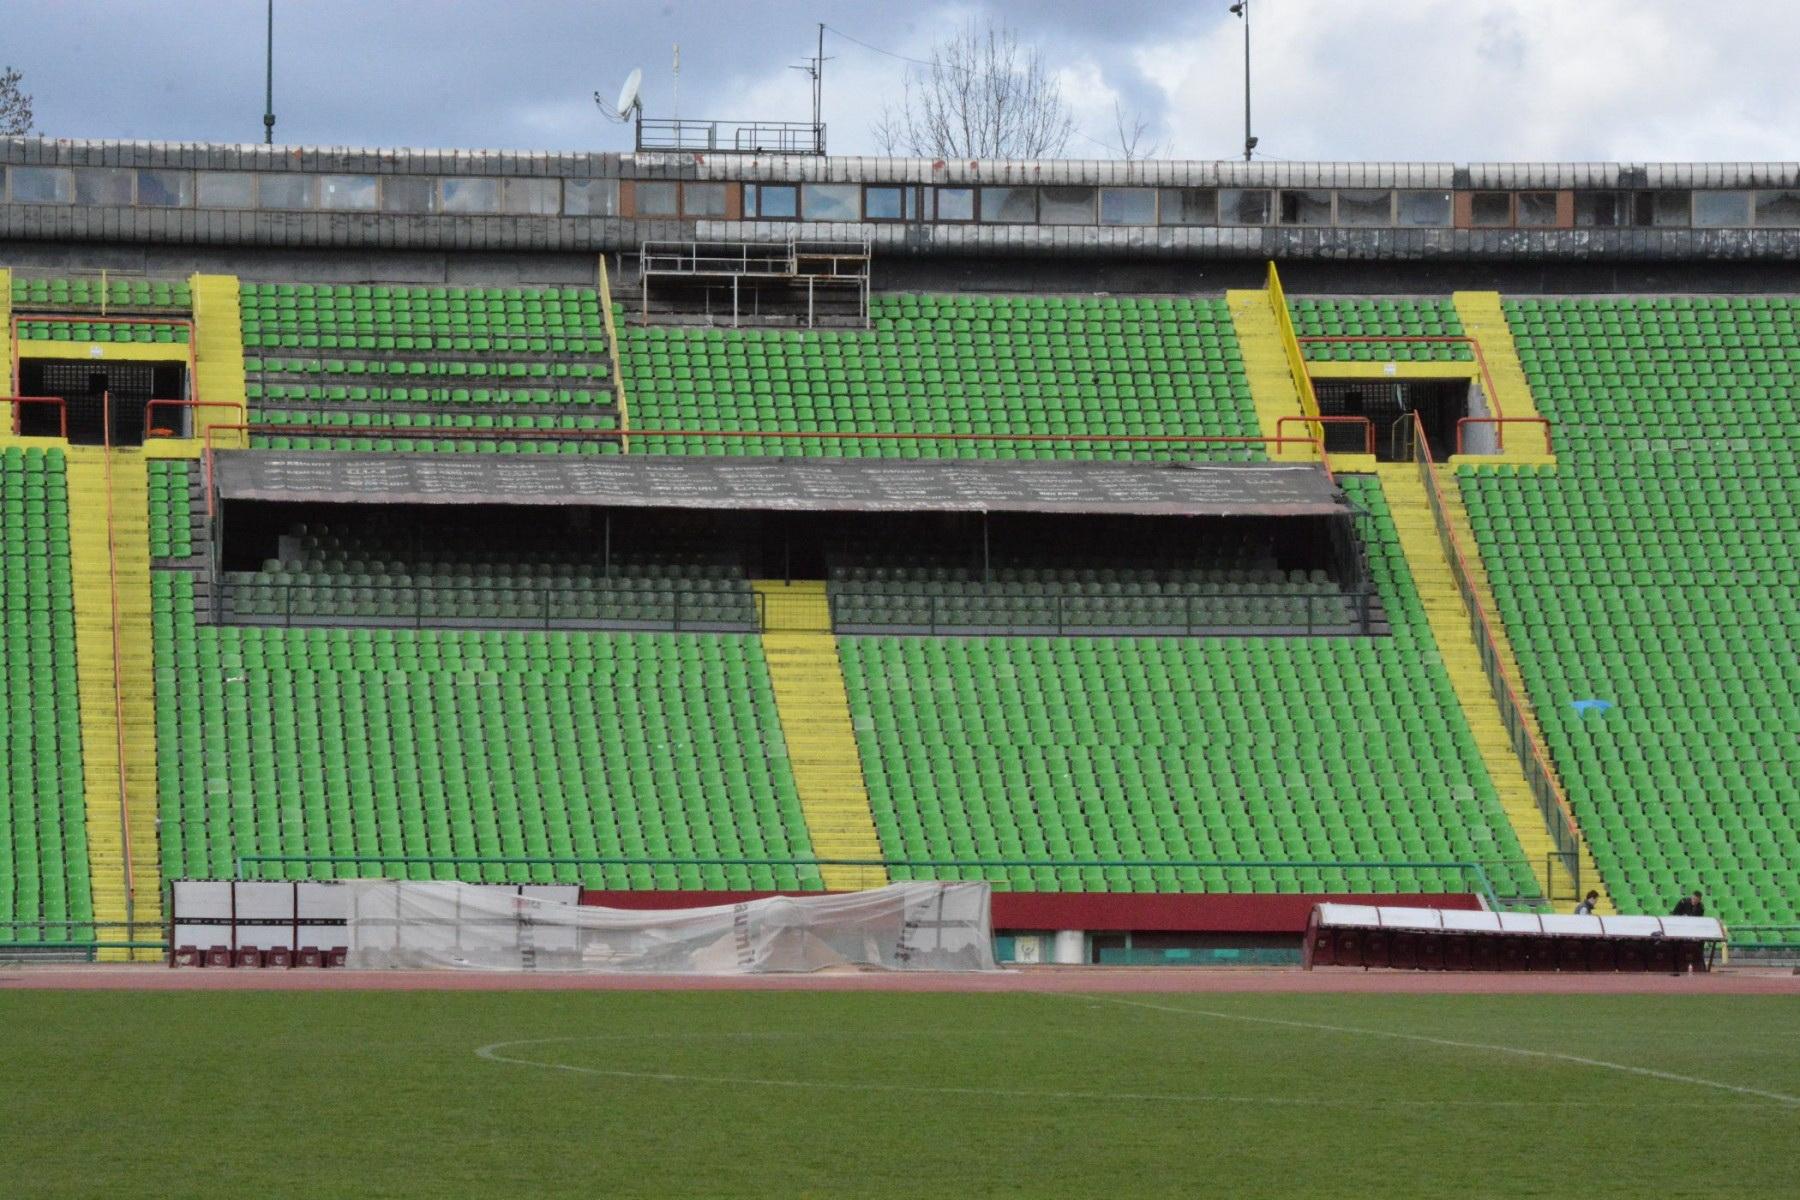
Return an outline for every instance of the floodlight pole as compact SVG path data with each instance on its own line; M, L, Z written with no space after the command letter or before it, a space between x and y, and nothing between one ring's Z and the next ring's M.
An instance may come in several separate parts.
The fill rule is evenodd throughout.
M1244 117L1245 133L1243 155L1245 163L1250 162L1257 140L1251 133L1251 57L1250 0L1238 0L1230 6L1230 11L1244 22Z
M272 108L272 48L273 26L273 0L267 0L266 19L265 107L263 122L265 129L265 144L272 144L276 118Z

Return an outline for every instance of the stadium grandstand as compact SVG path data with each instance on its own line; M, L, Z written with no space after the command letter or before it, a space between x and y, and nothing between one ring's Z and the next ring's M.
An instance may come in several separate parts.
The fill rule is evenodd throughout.
M377 878L578 886L586 902L673 906L937 879L990 881L1001 957L1093 963L1297 958L1312 903L1331 896L1565 913L1593 890L1604 913L1661 913L1696 888L1743 953L1800 945L1800 509L1800 439L1790 412L1800 365L1800 170L1793 165L968 162L722 153L471 154L0 138L0 308L11 359L0 416L0 593L6 679L0 740L0 941L11 955L156 962L189 941L169 903L175 881Z

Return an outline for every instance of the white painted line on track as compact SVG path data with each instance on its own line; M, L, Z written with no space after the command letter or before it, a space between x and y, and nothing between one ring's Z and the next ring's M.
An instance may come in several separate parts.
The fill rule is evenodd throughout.
M1399 1040L1457 1049L1483 1051L1553 1061L1608 1070L1671 1082L1703 1087L1773 1101L1783 1105L1800 1106L1800 1097L1777 1092L1644 1067L1558 1052L1441 1038L1427 1035L1380 1030L1149 1003L1108 996L1090 995L1088 1000L1164 1013L1324 1032Z

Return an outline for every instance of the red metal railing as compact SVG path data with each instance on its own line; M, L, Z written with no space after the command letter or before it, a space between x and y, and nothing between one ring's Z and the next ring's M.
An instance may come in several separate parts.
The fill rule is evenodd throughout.
M65 442L68 437L68 421L66 400L62 397L42 396L0 396L0 403L22 406L28 404L40 404L53 405L58 409L60 436ZM11 433L18 436L21 426L21 413L16 406L12 411Z
M1544 748L1527 716L1529 710L1508 679L1493 624L1476 590L1465 554L1449 518L1448 509L1422 422L1414 412L1414 457L1425 483L1433 517L1472 626L1481 660L1505 723L1511 744L1522 766L1558 856L1563 857L1568 874L1579 895L1581 832Z
M1315 424L1360 424L1364 430L1364 454L1375 455L1375 428L1373 423L1367 416L1353 415L1331 415L1309 416L1294 414L1288 414L1279 418L1277 424L1277 435L1284 435L1287 423L1292 422L1308 425ZM1323 430L1320 430L1320 441L1323 442Z
M152 422L153 411L159 408L174 408L190 410L211 409L224 409L236 414L239 420L232 424L241 425L247 420L247 405L243 402L166 399L152 399L145 404L143 436L145 441L154 438L176 438L195 435L157 429Z
M537 440L572 441L619 441L626 437L633 439L686 438L724 442L747 439L802 439L907 442L990 442L1046 446L1139 446L1175 449L1192 446L1260 446L1305 445L1317 451L1321 468L1333 482L1322 439L1302 436L1247 436L969 433L959 432L879 432L667 429L595 430L538 429L520 430L451 428L314 426L243 424L207 426L202 457L208 516L214 513L213 462L215 434L232 431L246 435L349 437L360 439L396 438L420 441L514 441Z
M1526 424L1540 427L1544 442L1544 453L1549 454L1554 452L1553 448L1550 421L1541 417L1470 416L1458 419L1456 435L1456 454L1465 454L1465 425L1492 425L1496 427L1495 452L1503 452L1505 447L1504 438L1505 426L1509 424Z

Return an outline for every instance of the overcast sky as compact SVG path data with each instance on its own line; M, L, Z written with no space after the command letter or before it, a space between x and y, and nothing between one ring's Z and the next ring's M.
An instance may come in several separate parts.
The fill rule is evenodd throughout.
M973 15L993 15L1045 52L1081 122L1069 155L1104 157L1115 142L1114 103L1146 120L1167 157L1236 157L1242 144L1242 26L1223 0L1022 0L989 4L804 0L275 0L277 141L297 144L593 150L629 149L629 130L603 121L590 99L595 89L611 97L632 66L644 68L644 106L652 116L806 119L808 81L788 66L813 54L817 22L826 23L825 117L833 153L874 152L871 122L902 90L906 62ZM1395 160L1784 160L1800 158L1800 86L1794 82L1800 20L1798 0L1252 0L1255 130L1268 159ZM41 132L47 136L261 141L264 0L0 0L0 63L23 71ZM670 55L681 44L679 111Z

